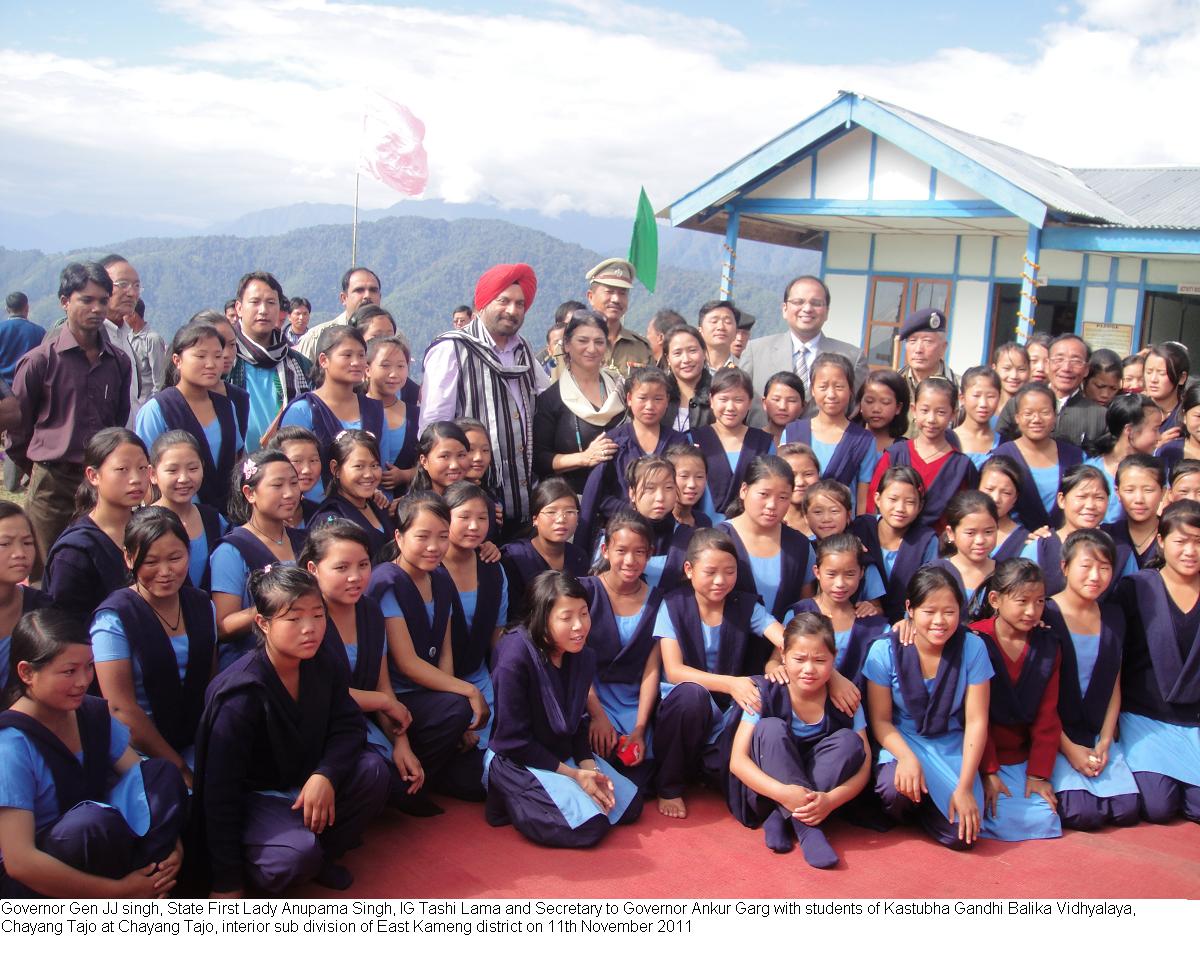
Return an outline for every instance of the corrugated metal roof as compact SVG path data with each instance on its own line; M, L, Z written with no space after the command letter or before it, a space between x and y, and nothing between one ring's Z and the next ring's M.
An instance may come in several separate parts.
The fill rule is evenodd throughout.
M1178 229L1200 229L1200 167L1147 167L1143 168L1075 169L1074 173L1124 212L1132 226L1147 228Z
M858 96L871 102L959 152L1042 201L1049 209L1078 218L1122 225L1129 224L1129 217L1123 210L1087 183L1075 172L1058 164L993 141L961 131L901 107L864 95Z

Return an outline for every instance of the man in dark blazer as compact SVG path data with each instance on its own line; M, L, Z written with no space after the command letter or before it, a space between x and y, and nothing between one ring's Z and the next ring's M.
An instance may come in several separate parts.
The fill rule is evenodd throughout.
M818 354L835 353L846 356L854 366L856 391L863 384L869 371L866 357L858 346L825 336L822 331L829 314L830 293L824 282L815 276L804 275L791 280L785 290L781 313L789 328L786 332L750 341L739 362L740 368L750 375L756 397L762 397L768 379L776 373L783 371L796 373L805 385L807 405L805 416L815 414L815 406L809 394L809 369Z
M1106 428L1106 409L1087 398L1083 392L1083 384L1086 377L1091 350L1083 339L1072 333L1057 335L1051 340L1048 351L1048 383L1055 395L1059 407L1054 435L1055 439L1080 445L1093 441L1103 434ZM997 426L1002 435L1011 439L1019 435L1015 420L1015 399L1010 399L1001 413Z

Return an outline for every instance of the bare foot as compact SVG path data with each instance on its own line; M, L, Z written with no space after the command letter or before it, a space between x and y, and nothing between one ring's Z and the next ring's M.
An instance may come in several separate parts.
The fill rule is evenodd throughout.
M682 819L687 817L687 809L682 797L672 798L660 798L657 801L658 812L666 817Z

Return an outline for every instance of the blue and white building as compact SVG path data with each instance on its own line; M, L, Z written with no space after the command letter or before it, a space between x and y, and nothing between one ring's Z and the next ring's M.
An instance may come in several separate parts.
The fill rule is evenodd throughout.
M724 294L734 294L737 242L748 239L820 252L820 271L833 293L827 332L842 340L860 343L874 367L891 364L896 327L908 311L928 305L944 309L950 322L950 365L958 371L988 359L995 346L1031 331L1074 332L1122 354L1168 339L1200 351L1200 166L1073 170L1020 150L956 130L931 119L863 95L844 92L829 105L693 189L659 214L676 226L725 236Z

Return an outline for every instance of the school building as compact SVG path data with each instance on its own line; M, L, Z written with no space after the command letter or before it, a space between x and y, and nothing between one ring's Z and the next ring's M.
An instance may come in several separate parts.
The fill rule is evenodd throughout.
M660 213L671 225L725 236L722 295L733 296L738 240L747 239L819 251L821 272L833 294L826 333L862 345L874 368L892 364L896 329L909 310L939 306L949 317L950 365L958 371L987 360L995 346L1035 331L1080 333L1093 347L1108 347L1123 355L1152 343L1173 339L1200 351L1200 167L1073 169L950 127L897 106L845 91L829 105L704 182Z

